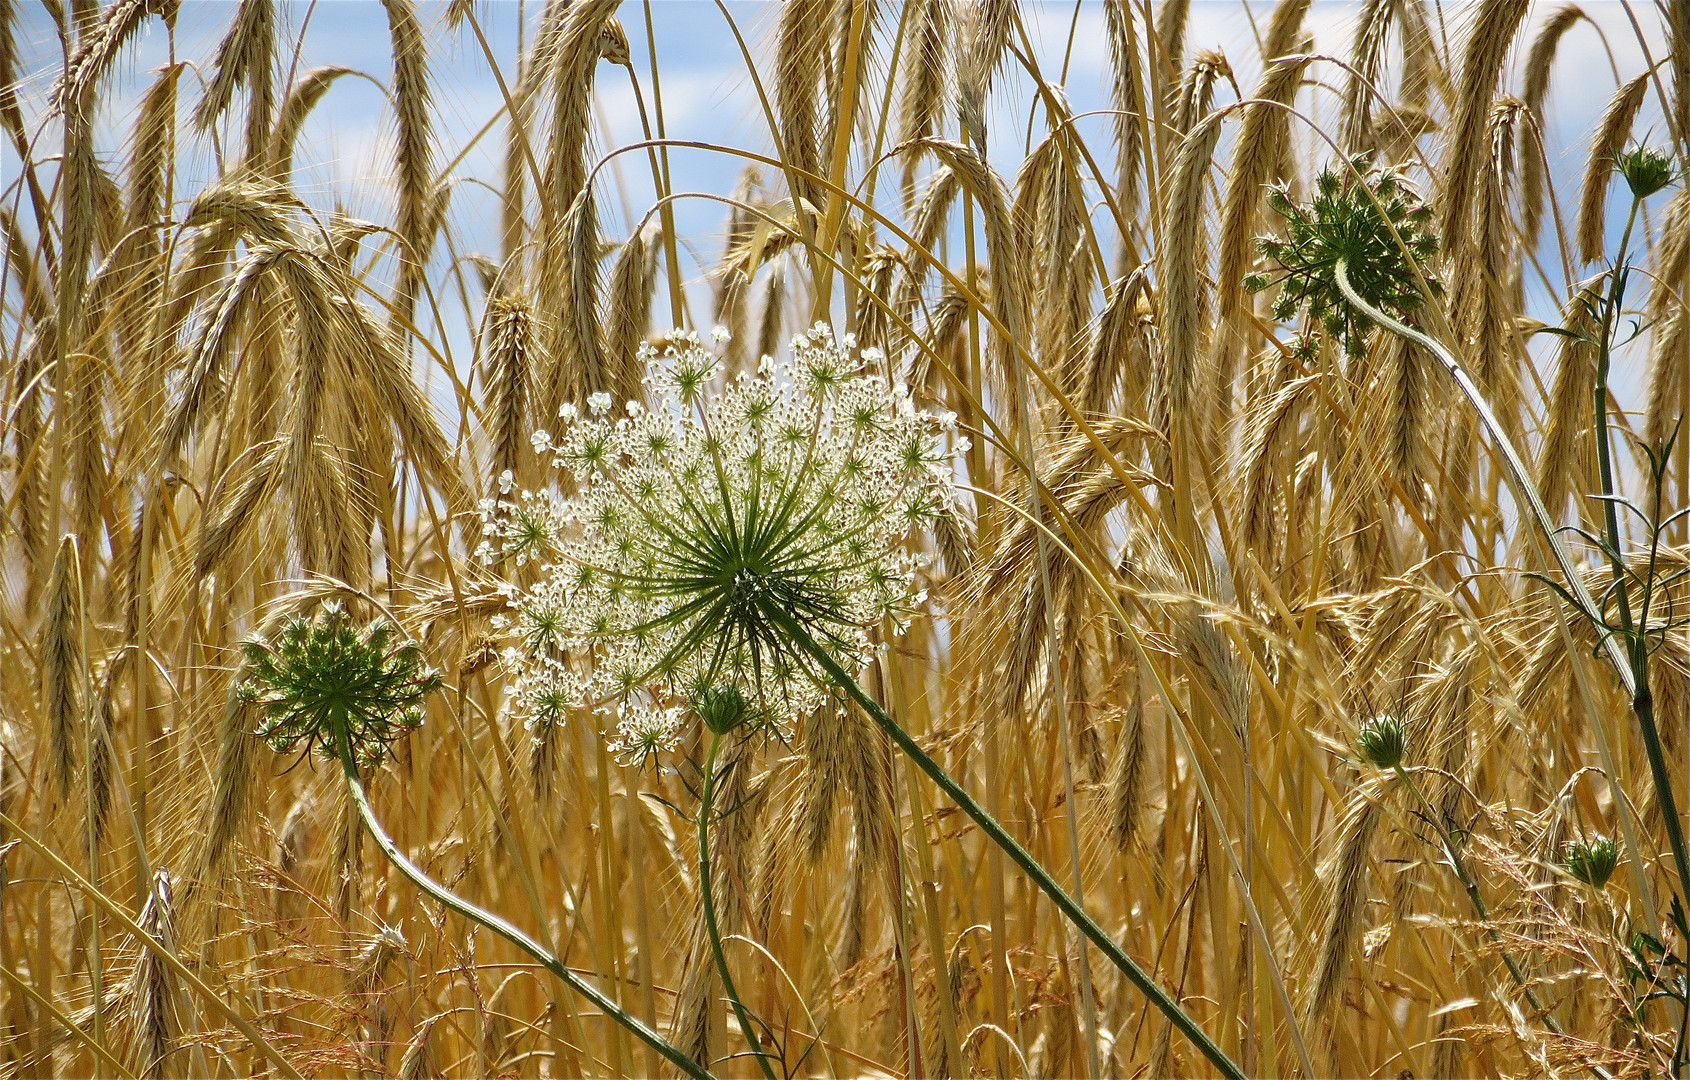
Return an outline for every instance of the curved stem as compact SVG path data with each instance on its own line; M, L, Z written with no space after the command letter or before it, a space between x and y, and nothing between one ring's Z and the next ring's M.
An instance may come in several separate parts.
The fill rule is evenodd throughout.
M1631 648L1629 657L1618 641L1619 635L1605 632L1601 611L1578 572L1525 465L1479 388L1454 354L1434 338L1395 319L1358 296L1349 280L1344 260L1335 263L1335 283L1348 301L1375 322L1431 351L1448 370L1476 412L1504 463L1516 495L1526 506L1542 534L1566 582L1567 590L1580 614L1601 634L1601 646L1631 701L1640 728L1679 881L1678 894L1690 885L1690 859L1654 715L1652 697L1647 678L1647 649ZM1597 426L1604 433L1598 451L1606 461L1605 417L1606 387L1600 391ZM1679 1075L1684 1065L1681 1050L1675 1052L1672 1073ZM1690 1005L1685 1006L1683 1024L1690 1025ZM1607 351L1607 316L1605 312L1603 350Z
M760 1045L746 1010L737 992L727 962L720 934L712 891L708 829L715 793L715 765L721 737L720 733L712 731L703 777L698 825L699 845L700 889L708 939L725 994L731 1004L743 1035L767 1080L777 1080Z
M717 1080L710 1072L565 966L557 957L511 923L466 901L432 879L402 853L375 816L355 764L348 739L343 732L337 739L338 755L347 785L362 822L386 857L420 890L459 915L485 927L516 945L570 988L588 999L609 1017L634 1034L693 1080Z
M813 658L833 682L869 714L895 744L933 780L1017 866L1021 868L1063 913L1228 1080L1245 1080L1246 1074L1213 1042L1191 1016L1114 941L1025 849L919 745L801 625L775 603L761 604L763 615Z
M1434 338L1393 318L1361 297L1350 283L1345 262L1340 259L1335 266L1335 279L1339 289L1348 301L1375 323L1426 348L1445 366L1475 410L1503 461L1516 496L1523 502L1543 535L1580 613L1595 625L1600 625L1600 609L1591 595L1559 535L1558 530L1531 478L1529 470L1476 383L1450 350ZM1610 634L1603 639L1603 648L1629 694L1636 695L1633 676L1626 658Z
M1490 939L1500 945L1500 935L1492 923L1489 909L1474 878L1460 855L1452 833L1445 827L1438 814L1411 775L1399 764L1392 769L1413 795L1428 823L1436 830L1446 857ZM1500 953L1511 976L1524 993L1529 1005L1543 1017L1546 1025L1556 1034L1564 1034L1564 1030L1552 1013L1544 1007L1522 968L1511 952L1504 948Z
M1478 414L1504 462L1517 497L1524 502L1550 548L1579 612L1600 632L1603 625L1601 611L1578 572L1523 461L1476 384L1454 355L1437 340L1389 316L1360 297L1349 281L1344 260L1338 260L1335 269L1336 284L1348 301L1372 320L1431 351L1449 371ZM1690 885L1690 859L1653 710L1652 697L1647 678L1647 650L1632 649L1642 657L1628 656L1614 633L1602 633L1601 646L1632 703L1638 721L1679 878L1679 895Z

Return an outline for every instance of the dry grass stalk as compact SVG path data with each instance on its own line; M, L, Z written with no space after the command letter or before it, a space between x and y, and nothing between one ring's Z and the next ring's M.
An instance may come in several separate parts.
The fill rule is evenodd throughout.
M1649 311L1659 327L1653 337L1650 380L1645 418L1644 438L1653 446L1660 446L1690 410L1685 400L1690 391L1690 379L1686 379L1686 369L1690 364L1690 310L1682 300L1690 275L1690 192L1681 191L1667 207L1651 285Z
M1173 134L1187 135L1196 127L1199 121L1210 113L1217 83L1232 76L1231 67L1222 53L1211 50L1201 50L1195 56L1178 84L1177 98L1172 105L1171 130Z
M398 123L395 163L398 198L396 225L399 238L401 268L396 287L395 319L409 320L412 316L437 225L435 181L433 174L433 129L427 65L426 41L413 0L383 0L387 15L393 60L392 96Z
M1266 185L1285 178L1275 175L1285 157L1290 118L1284 110L1267 103L1290 104L1313 57L1287 56L1272 62L1251 98L1265 104L1250 104L1244 111L1223 211L1217 280L1220 284L1220 316L1230 316L1245 297L1241 285L1252 257L1251 244L1256 231L1259 209ZM1281 5L1276 11L1276 29L1278 13L1295 8L1299 5Z
M1225 113L1210 113L1182 141L1173 164L1166 204L1163 208L1165 259L1161 300L1163 355L1157 373L1158 421L1183 422L1190 417L1209 313L1208 287L1205 282L1208 257L1205 198L1209 170Z
M248 157L265 147L270 139L274 108L276 49L276 12L274 0L241 0L233 22L219 46L214 60L215 71L194 113L194 124L201 130L210 130L233 105L236 91L244 86L250 93L247 113ZM263 169L268 162L254 160L253 165Z
M1444 165L1444 196L1439 231L1446 245L1454 248L1466 237L1479 177L1483 175L1482 165L1489 133L1488 117L1506 56L1526 16L1528 5L1506 0L1481 5L1467 39L1451 131L1452 143Z
M516 476L527 477L523 450L528 444L534 424L529 411L531 397L534 392L534 333L532 308L526 299L512 292L489 297L483 316L480 339L481 378L487 404L487 426L491 449L489 484L496 484L498 477L507 470Z
M1118 111L1113 119L1116 144L1116 195L1123 217L1130 222L1137 220L1146 179L1144 175L1144 134L1147 130L1145 77L1133 6L1126 0L1106 0L1104 11L1111 55L1111 108Z
M183 1009L175 971L157 956L151 947L137 942L135 963L128 987L130 1022L133 1026L138 1074L145 1078L162 1078L166 1072L166 1063L182 1030L180 1018ZM174 883L169 871L160 869L154 876L138 921L142 929L169 951L176 952Z
M1569 494L1583 495L1598 489L1590 391L1596 375L1597 350L1588 340L1559 338L1556 374L1550 393L1537 478L1546 505L1557 514L1565 507ZM1598 331L1596 315L1601 298L1598 290L1586 286L1567 304L1563 326L1575 335L1594 337ZM1574 521L1583 515L1575 508Z
M964 10L962 25L963 48L957 63L958 113L961 129L973 147L984 156L987 145L986 109L996 75L1007 56L1017 19L1015 0L973 0Z
M907 51L899 110L899 142L907 142L936 137L949 99L957 38L954 0L912 0L905 8ZM906 206L914 202L916 160L905 158L902 183Z
M782 5L777 29L776 72L773 95L779 120L779 139L783 159L796 169L813 175L823 174L820 117L822 80L827 59L828 7L823 4L789 2ZM820 208L824 198L811 180L794 175L789 180L795 187L791 197Z
M618 403L642 400L644 369L637 353L645 340L650 323L657 249L641 232L635 232L621 248L612 270L609 286L607 360L611 373L609 389Z
M1385 48L1394 15L1399 5L1398 0L1364 0L1350 47L1351 70L1345 90L1341 144L1352 154L1372 150L1375 95L1387 57Z
M1356 789L1336 831L1336 844L1324 875L1330 884L1323 898L1326 910L1311 978L1311 988L1305 1009L1307 1025L1319 1024L1327 1033L1328 1054L1336 1041L1339 1019L1331 1015L1352 953L1356 948L1368 892L1367 878L1372 846L1382 818L1380 800L1385 794L1377 785L1365 782Z

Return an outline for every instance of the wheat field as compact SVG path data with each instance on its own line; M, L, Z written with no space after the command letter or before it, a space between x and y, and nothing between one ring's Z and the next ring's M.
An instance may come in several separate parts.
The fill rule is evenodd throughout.
M1683 1076L1690 983L1682 817L1690 792L1690 443L1677 437L1690 385L1690 4L1280 0L1232 9L1232 56L1209 47L1218 6L1181 0L807 0L687 9L727 43L748 115L729 138L672 121L675 50L654 29L678 9L630 0L384 0L360 5L383 58L367 71L307 61L316 5L274 0L0 0L0 359L0 1077L619 1077ZM819 568L783 611L821 610L843 630L807 654L764 592L676 645L699 651L740 630L776 650L736 685L798 695L781 716L637 671L638 690L544 694L616 678L608 631L545 635L587 618L589 547L624 459L577 471L597 431L631 431L699 404L707 469L646 477L681 508L626 533L715 557L672 523L727 486L720 419L788 370L880 400L861 431L907 431L941 500L893 523L866 481L845 527L806 504L780 519ZM343 95L377 88L380 162L343 182L307 166ZM357 707L286 643L337 633L387 684ZM1076 44L1102 51L1099 108L1070 102ZM830 445L822 404L778 487ZM633 93L633 138L612 137L606 97ZM285 730L313 699L321 756ZM469 65L493 90L469 97L442 73ZM701 349L716 358L697 388L676 373ZM835 581L826 556L879 543ZM626 571L611 599L657 604ZM696 160L733 183L692 188Z

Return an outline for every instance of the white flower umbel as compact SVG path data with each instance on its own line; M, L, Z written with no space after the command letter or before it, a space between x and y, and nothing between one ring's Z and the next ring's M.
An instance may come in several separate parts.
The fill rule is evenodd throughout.
M953 456L967 447L949 419L918 411L905 388L861 371L853 340L818 326L792 342L790 360L764 360L759 371L723 380L721 360L694 333L676 332L662 352L643 347L649 405L613 410L607 395L593 394L584 410L565 408L556 435L535 435L570 480L571 496L525 493L485 508L492 555L542 563L537 583L515 591L507 627L520 668L515 705L532 722L549 722L565 689L576 705L616 715L615 747L629 761L671 745L683 711L696 716L701 695L734 690L747 705L739 720L781 725L820 706L833 683L767 614L783 611L847 671L857 672L872 654L870 630L889 617L898 624L923 602L913 587L921 559L907 539L948 508L953 497Z

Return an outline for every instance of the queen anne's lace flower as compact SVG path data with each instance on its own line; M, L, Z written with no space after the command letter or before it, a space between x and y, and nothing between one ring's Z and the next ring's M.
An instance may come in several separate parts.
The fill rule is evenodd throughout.
M951 506L954 455L967 448L949 419L916 410L906 389L860 371L853 342L819 326L794 341L791 361L764 360L759 372L721 380L721 363L696 334L676 331L663 353L643 347L649 406L613 415L597 394L585 413L567 408L548 444L571 482L572 496L523 494L484 511L494 555L525 554L544 563L536 585L514 592L507 629L521 658L514 706L531 723L550 721L564 688L574 707L612 710L619 721L611 746L626 762L644 761L677 740L680 706L692 714L727 691L745 703L743 716L778 725L820 706L828 690L811 657L770 620L768 611L782 611L850 671L872 655L870 630L888 618L901 623L921 602L912 585L922 558L905 540Z

